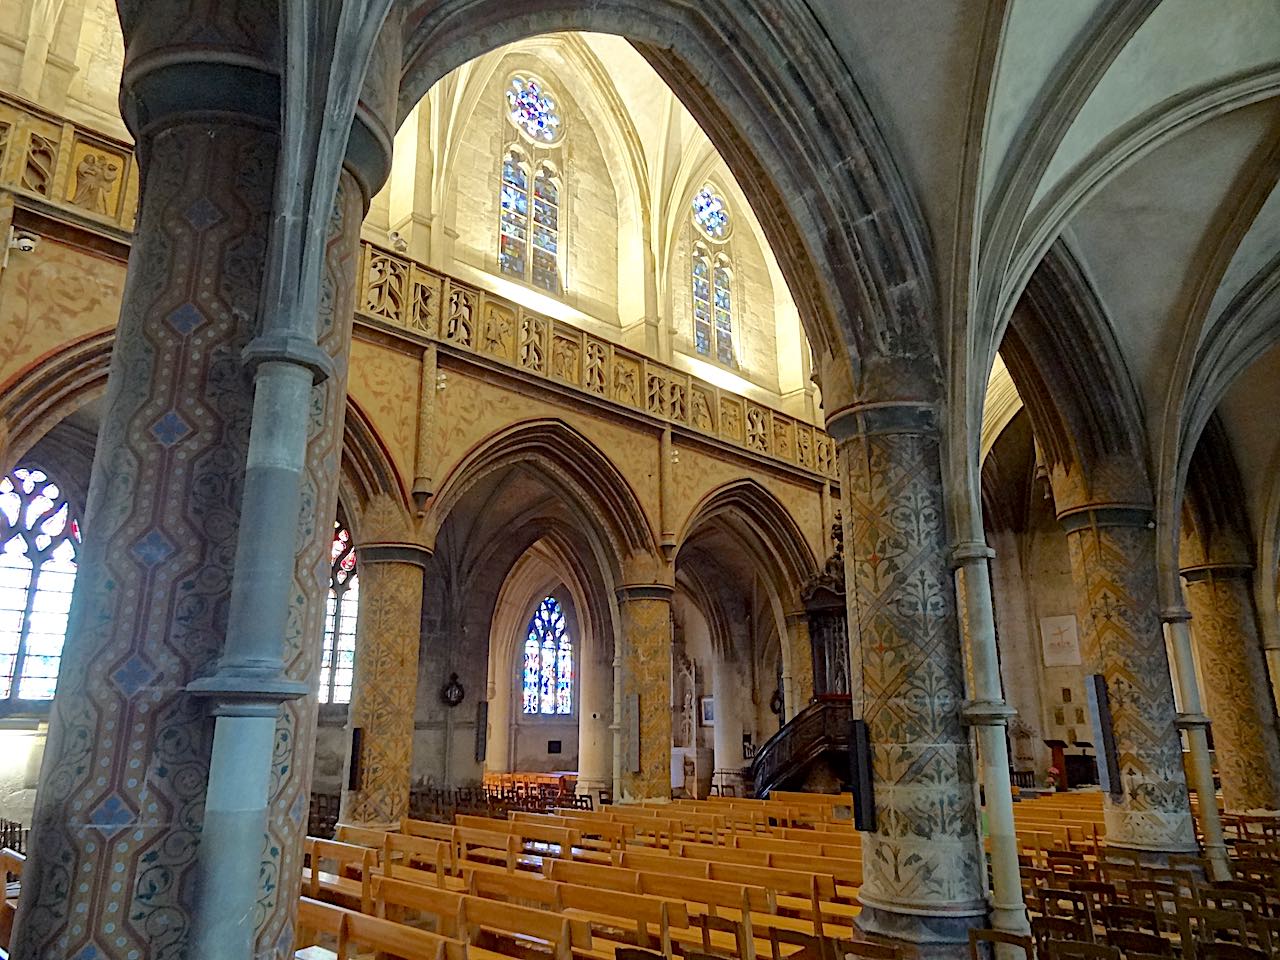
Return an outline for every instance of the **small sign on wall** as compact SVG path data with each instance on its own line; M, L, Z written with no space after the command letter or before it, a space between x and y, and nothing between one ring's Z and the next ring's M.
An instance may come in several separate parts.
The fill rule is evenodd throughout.
M1043 662L1046 667L1076 666L1081 664L1077 623L1075 615L1041 617L1042 650Z

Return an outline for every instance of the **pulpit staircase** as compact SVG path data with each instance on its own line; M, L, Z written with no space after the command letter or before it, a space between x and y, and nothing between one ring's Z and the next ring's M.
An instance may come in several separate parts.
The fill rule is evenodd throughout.
M775 789L794 790L814 789L827 792L838 792L845 789L850 777L850 758L852 713L850 697L846 694L825 694L817 697L763 744L757 751L750 768L754 794L762 798Z

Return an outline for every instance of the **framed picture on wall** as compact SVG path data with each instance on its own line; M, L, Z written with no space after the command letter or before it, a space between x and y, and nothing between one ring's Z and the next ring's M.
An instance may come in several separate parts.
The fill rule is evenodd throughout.
M714 726L714 698L711 696L705 696L700 698L699 705L699 722L701 726Z
M1081 659L1079 647L1077 622L1074 615L1041 618L1040 623L1042 642L1043 664L1048 667L1081 665Z

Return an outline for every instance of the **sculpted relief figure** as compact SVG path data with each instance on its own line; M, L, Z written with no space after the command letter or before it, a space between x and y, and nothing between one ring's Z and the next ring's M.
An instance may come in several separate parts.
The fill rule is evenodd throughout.
M72 200L73 204L96 213L108 214L107 198L112 185L119 175L120 166L106 155L89 153L85 155L76 168L76 188Z

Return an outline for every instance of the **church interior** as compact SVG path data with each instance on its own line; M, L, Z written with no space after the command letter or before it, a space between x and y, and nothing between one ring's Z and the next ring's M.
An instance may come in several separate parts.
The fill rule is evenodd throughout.
M7 0L0 8L0 848L0 955L23 960L542 960L949 958L1252 960L1280 956L1280 438L1280 49L1276 0L750 0L700 5L671 0Z

